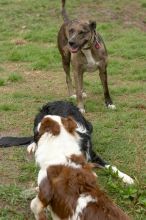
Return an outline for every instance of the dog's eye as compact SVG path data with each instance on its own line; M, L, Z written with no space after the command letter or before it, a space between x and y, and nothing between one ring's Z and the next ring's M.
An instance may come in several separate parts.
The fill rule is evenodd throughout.
M70 34L74 33L74 29L70 29L69 32Z
M86 32L80 31L79 34L80 35L84 34Z

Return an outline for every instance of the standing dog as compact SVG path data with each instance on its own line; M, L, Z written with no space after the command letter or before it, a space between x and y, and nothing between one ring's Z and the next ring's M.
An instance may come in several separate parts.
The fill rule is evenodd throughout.
M37 145L35 155L35 159L40 168L38 176L38 195L31 201L31 210L33 211L36 220L47 220L47 217L45 213L45 208L49 208L53 220L130 220L130 218L106 196L100 189L96 182L96 174L92 172L92 165L86 162L80 149L80 137L76 131L77 124L71 117L65 118L57 116L46 115L42 120L37 127L38 135Z
M77 101L78 106L81 112L85 112L83 101L83 96L86 95L83 91L83 75L84 71L91 72L99 70L99 73L103 88L104 92L105 103L108 108L115 109L115 104L114 106L109 93L107 78L107 53L105 45L100 35L96 31L96 21L77 20L79 19L73 20L69 20L65 10L65 0L62 0L62 13L64 21L64 24L62 25L58 34L58 47L62 57L62 61L64 70L66 74L66 81L68 89L69 96L74 96L73 88L70 73L70 62L71 62L73 69L75 85Z

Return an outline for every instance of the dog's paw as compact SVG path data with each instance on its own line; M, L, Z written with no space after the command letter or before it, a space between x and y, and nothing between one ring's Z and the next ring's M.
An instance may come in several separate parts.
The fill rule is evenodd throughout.
M116 108L116 106L112 104L108 104L107 108L110 109L115 110Z
M123 177L121 177L124 183L129 184L129 185L134 184L134 180L129 176L127 174L123 174Z
M87 96L86 92L83 92L82 94L83 98L86 98Z
M76 94L74 94L69 97L75 99L76 99L77 95L76 97Z
M85 98L87 97L87 94L84 92L82 92L82 97ZM76 94L74 94L69 97L75 99L77 98Z
M79 108L80 111L83 115L85 113L85 109L83 108Z
M32 143L29 145L28 144L27 151L29 154L30 154L35 152L36 148L36 143L34 142Z
M38 194L39 192L39 187L37 187L39 186L35 187L35 190Z
M114 173L116 173L119 178L122 179L123 182L130 185L130 184L134 184L134 181L131 177L117 169L117 167L109 165L106 165L105 168L109 169Z

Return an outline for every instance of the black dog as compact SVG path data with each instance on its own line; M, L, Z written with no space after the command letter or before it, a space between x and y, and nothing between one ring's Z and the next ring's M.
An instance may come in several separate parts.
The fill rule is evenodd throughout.
M131 184L133 183L133 179L125 174L119 171L116 167L112 166L111 166L97 155L96 154L93 150L92 147L92 143L91 136L93 131L93 127L91 123L84 118L84 117L77 107L70 102L64 101L56 101L54 102L50 102L45 105L41 108L39 112L36 116L34 122L34 126L33 133L34 131L34 136L26 137L4 137L0 138L0 146L8 147L12 146L16 146L32 144L33 142L34 146L37 143L38 133L37 129L38 125L44 117L44 116L49 115L57 115L62 117L66 117L70 116L76 121L78 126L77 131L81 138L81 149L83 153L86 157L88 161L91 161L98 164L96 165L99 166L103 168L107 168L111 167L112 171L117 173L119 177L123 179L124 182Z
M81 137L81 148L83 152L88 159L89 160L95 162L100 165L104 167L107 163L98 156L96 155L92 149L92 147L91 134L93 130L93 126L90 122L86 120L77 107L70 102L64 101L56 101L54 102L49 102L41 108L39 112L36 116L34 122L34 129L33 127L34 136L26 137L4 137L0 138L0 146L8 147L13 146L18 146L23 145L21 146L27 145L33 142L37 143L37 134L38 136L37 127L38 125L41 121L45 115L56 115L64 117L71 116L77 122L79 129L78 127L78 132Z

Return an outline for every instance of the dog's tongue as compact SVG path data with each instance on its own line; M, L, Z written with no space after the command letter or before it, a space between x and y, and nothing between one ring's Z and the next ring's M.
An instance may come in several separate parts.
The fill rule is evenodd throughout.
M76 53L78 50L78 48L70 48L70 49L72 53Z

